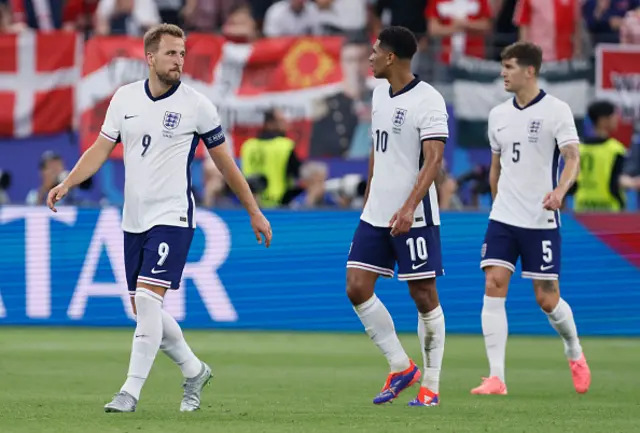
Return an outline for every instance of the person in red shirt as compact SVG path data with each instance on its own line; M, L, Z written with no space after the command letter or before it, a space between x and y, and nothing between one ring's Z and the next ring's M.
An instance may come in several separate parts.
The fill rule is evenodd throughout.
M425 12L428 23L429 34L433 37L442 37L441 57L442 61L448 64L456 57L464 55L481 58L485 58L485 34L491 30L491 12L489 0L429 0Z
M582 19L579 0L518 0L514 16L514 22L520 29L520 40L532 42L540 46L543 50L543 61L553 61L570 59L581 54L581 40L580 23Z

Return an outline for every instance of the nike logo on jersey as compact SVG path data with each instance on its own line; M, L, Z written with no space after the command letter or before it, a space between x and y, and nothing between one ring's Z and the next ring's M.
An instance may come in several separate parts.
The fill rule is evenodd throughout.
M554 265L550 265L546 266L545 265L541 265L540 269L541 271L545 271L550 269L554 267Z
M497 128L497 130L495 131L499 132L505 129L506 128L508 127L506 126L501 127Z
M412 265L412 269L414 270L418 269L427 264L425 261L424 263L423 263L419 265Z
M168 270L157 270L154 268L156 267L152 268L151 273L154 274L158 274L166 272Z
M126 120L139 116L137 115L125 115L124 118Z

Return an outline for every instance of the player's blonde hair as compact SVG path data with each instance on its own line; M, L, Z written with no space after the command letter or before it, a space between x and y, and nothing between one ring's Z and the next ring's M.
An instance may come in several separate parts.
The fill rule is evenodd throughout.
M155 53L158 49L160 41L163 35L167 35L179 38L185 39L184 31L176 25L164 23L151 28L144 34L144 47L145 53L151 52Z

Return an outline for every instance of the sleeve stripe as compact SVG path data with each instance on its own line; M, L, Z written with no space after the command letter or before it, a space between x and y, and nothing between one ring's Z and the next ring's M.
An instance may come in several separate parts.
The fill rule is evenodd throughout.
M101 135L107 139L115 143L116 141L117 143L117 138L114 138L102 131L100 131L100 135Z
M559 143L558 142L558 147L561 147L570 144L577 144L577 146L580 142L579 139L573 138L571 138Z
M435 138L448 138L448 134L446 133L432 133L430 134L423 135L419 138L421 138L421 140Z

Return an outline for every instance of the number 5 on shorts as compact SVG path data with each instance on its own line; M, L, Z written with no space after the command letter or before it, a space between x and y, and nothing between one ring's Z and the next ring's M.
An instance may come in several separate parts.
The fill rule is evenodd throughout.
M552 248L551 250L552 242L549 240L543 240L542 243L542 247L543 257L542 257L545 263L552 263L553 259Z
M158 249L158 254L160 257L157 263L157 266L162 266L165 262L168 256L169 252L169 247L167 243L163 242L159 244Z

